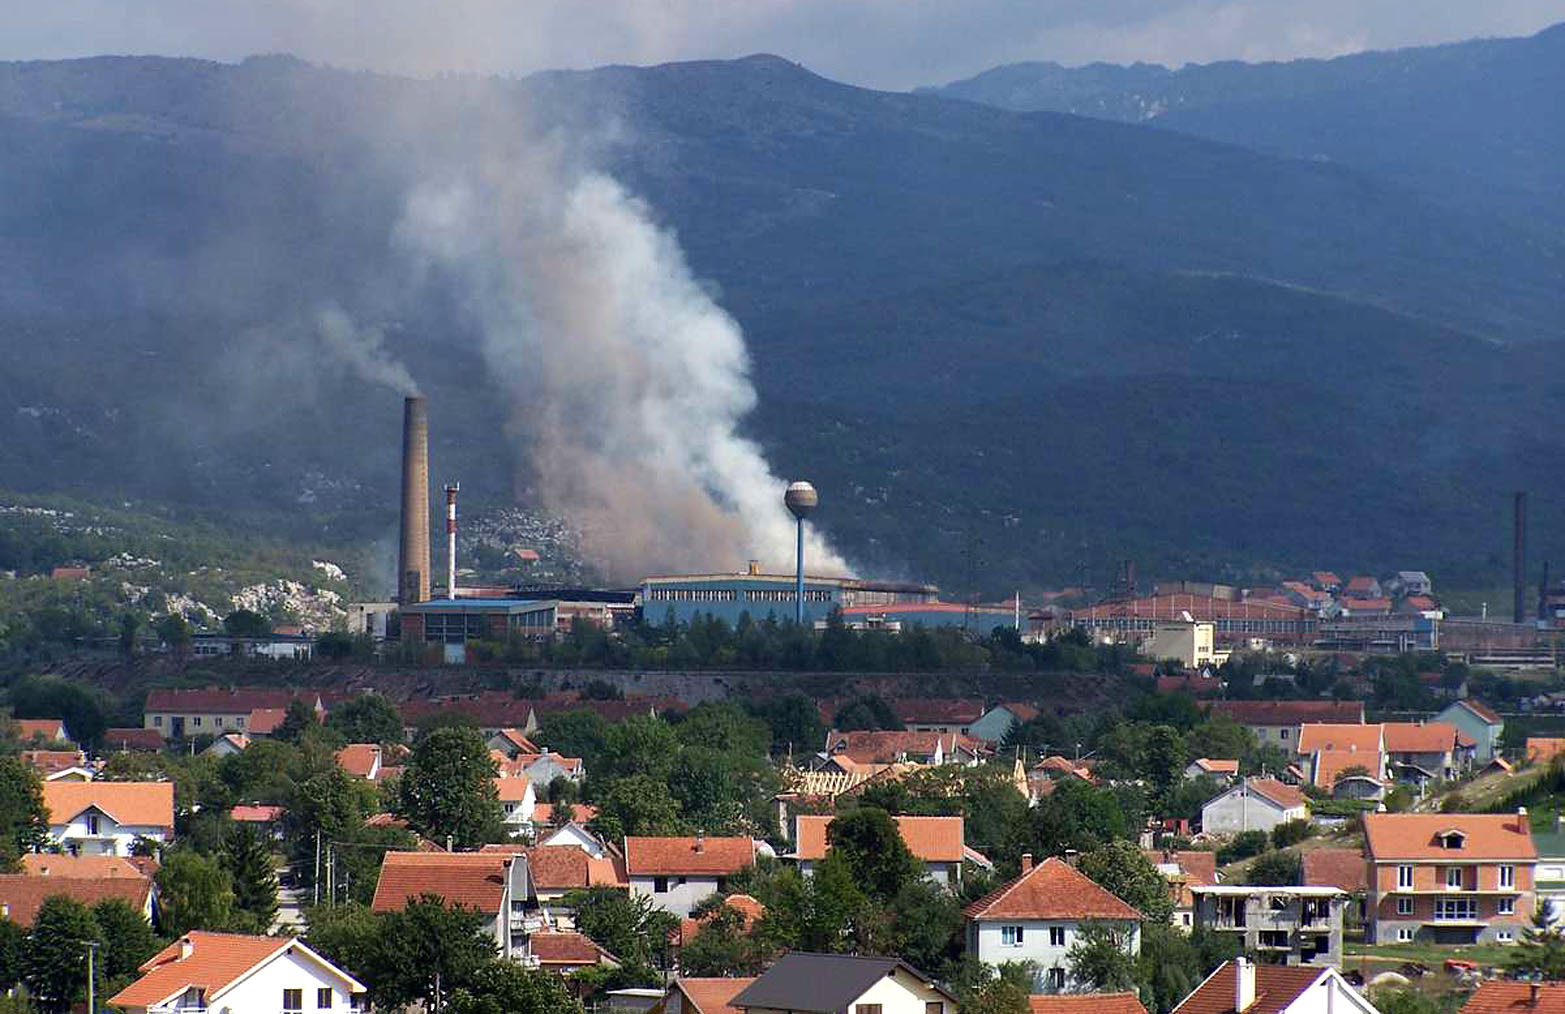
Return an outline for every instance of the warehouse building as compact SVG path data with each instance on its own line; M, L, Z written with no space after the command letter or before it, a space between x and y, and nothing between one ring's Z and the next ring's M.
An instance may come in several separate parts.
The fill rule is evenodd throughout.
M641 587L642 612L648 623L661 624L671 612L676 622L685 623L708 614L735 624L744 613L757 622L774 615L778 620L793 618L796 596L795 574L765 574L754 561L745 572L737 573L645 577ZM937 603L939 590L934 585L806 575L804 589L804 622L824 621L835 608L876 607L892 613L892 607Z

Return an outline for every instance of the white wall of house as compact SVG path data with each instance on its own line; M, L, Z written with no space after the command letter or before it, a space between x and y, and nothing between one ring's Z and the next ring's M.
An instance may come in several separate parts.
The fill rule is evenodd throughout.
M350 1009L352 981L334 968L295 950L290 950L272 959L234 986L208 1001L213 1006L239 1014L293 1010L318 1014L326 1011L345 1012ZM284 1006L285 991L289 989L300 989L300 1005L295 1007ZM319 990L330 990L330 1007L320 1006Z
M585 829L574 823L570 823L554 831L544 838L539 843L546 846L561 845L570 845L580 848L594 858L603 858L607 853L604 844Z
M949 862L926 862L921 863L926 879L943 887L947 887L960 882L960 864ZM807 878L812 876L819 864L817 860L800 860L797 864L800 875Z
M1206 832L1237 832L1249 830L1269 831L1276 826L1289 820L1307 818L1307 806L1284 808L1264 797L1247 792L1242 784L1208 802L1202 809L1202 829Z
M967 950L985 964L997 965L1009 962L1031 961L1038 966L1037 990L1054 991L1071 988L1068 952L1077 943L1082 924L1075 921L1016 919L972 920L967 925ZM1140 923L1116 924L1131 929L1130 954L1140 954ZM1020 942L1012 942L1016 928L1020 930Z
M847 1006L847 1014L855 1014L860 1006L879 1005L882 1014L926 1014L927 1004L938 1003L943 1005L942 1014L956 1014L954 1005L943 994L899 968L890 975L883 977ZM745 1014L794 1014L794 1012L760 1007L744 1007Z
M102 855L129 856L133 845L139 836L161 843L168 841L170 837L168 828L143 825L121 825L108 815L95 808L90 807L67 823L50 825L50 839L64 850L78 852L83 855Z
M536 794L533 784L529 780L521 800L505 801L501 803L503 824L509 833L526 833L531 831L536 805Z
M718 878L714 876L674 876L658 877L633 875L629 878L631 894L647 896L657 908L686 918L700 902L718 891ZM656 888L660 886L664 888L660 891Z

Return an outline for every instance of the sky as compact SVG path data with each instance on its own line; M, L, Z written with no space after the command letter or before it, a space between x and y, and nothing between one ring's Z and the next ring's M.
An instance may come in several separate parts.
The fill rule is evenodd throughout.
M1175 65L1224 59L1263 61L1419 45L1476 37L1530 34L1565 18L1565 0L134 0L8 0L0 42L0 60L48 59L107 54L153 54L235 60L251 54L287 52L316 63L420 75L450 72L525 74L540 70L734 57L765 51L792 59L825 76L863 86L899 90L968 76L1002 63L1041 59L1068 64L1147 61Z

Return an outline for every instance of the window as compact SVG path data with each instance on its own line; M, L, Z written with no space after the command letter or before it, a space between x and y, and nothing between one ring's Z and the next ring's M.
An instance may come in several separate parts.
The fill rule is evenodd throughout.
M882 1004L858 1004L854 1006L856 1014L882 1014Z
M87 814L85 817L85 823L88 834L93 835L99 834L99 817L95 814Z
M329 987L322 987L317 989L317 1008L322 1010L331 1009L333 1005L333 990Z
M1467 898L1437 899L1435 909L1435 919L1446 921L1474 921L1477 917L1477 910L1476 899L1467 896Z
M659 894L668 892L668 877L653 877L653 892Z
M1282 740L1288 740L1290 737L1290 730L1286 728L1280 730L1279 737Z
M1498 902L1497 910L1499 915L1513 915L1515 911L1515 899L1511 898L1500 898Z
M1499 886L1502 888L1513 888L1515 885L1515 867L1510 865L1503 865L1499 867Z
M1412 916L1414 913L1414 899L1410 898L1397 898L1397 915L1402 916Z
M201 716L193 716L191 719L191 724L196 727L198 727L202 725L203 720Z
M241 729L245 727L245 723L246 721L245 717L241 716L235 718L235 726Z
M294 988L283 990L283 1002L282 1004L284 1011L302 1011L303 1007L302 997L303 993L302 989Z
M1495 937L1498 942L1511 942L1514 938L1513 931L1508 929L1501 929L1496 931Z
M1065 986L1065 972L1063 968L1056 967L1048 969L1046 980L1048 988L1055 991L1063 990Z
M925 1007L925 1014L943 1014L944 1008L943 1002L926 1002Z
M1462 832L1456 831L1450 831L1440 835L1439 838L1440 847L1449 850L1458 850L1463 848L1465 843L1465 836Z
M163 716L159 715L153 717L153 723L155 727L161 727L163 723Z
M1399 928L1397 931L1397 938L1398 942L1411 942L1414 938L1414 930L1410 928Z
M1049 929L1049 941L1051 946L1057 947L1061 947L1065 946L1066 940L1066 929L1062 926L1051 926Z
M1022 946L1024 939L1024 927L1017 925L1007 925L1001 927L1001 940L1002 946L1013 947Z
M1463 885L1463 873L1462 868L1453 866L1446 868L1445 875L1445 884L1448 889L1461 889Z
M1402 865L1397 867L1397 887L1400 889L1410 889L1413 887L1414 875L1414 867L1411 865Z

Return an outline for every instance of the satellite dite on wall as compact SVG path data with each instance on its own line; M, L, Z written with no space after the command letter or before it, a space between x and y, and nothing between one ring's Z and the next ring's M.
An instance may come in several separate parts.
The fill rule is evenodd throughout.
M808 481L793 481L787 488L784 499L785 505L796 521L796 622L802 626L804 620L804 520L819 504L818 492Z

